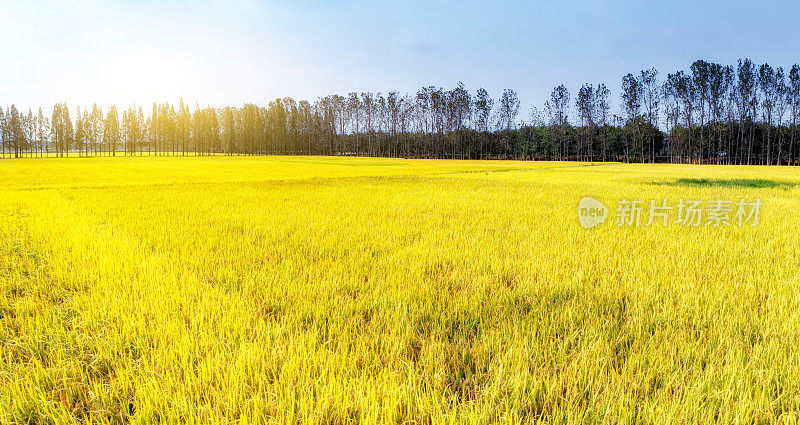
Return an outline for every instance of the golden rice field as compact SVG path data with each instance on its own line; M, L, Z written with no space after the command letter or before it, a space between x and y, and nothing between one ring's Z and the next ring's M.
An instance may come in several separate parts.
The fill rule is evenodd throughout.
M487 162L307 157L115 158L25 159L0 161L0 424L135 423L139 424L274 423L342 424L563 423L797 423L800 416L800 172L795 168L516 162ZM758 226L643 226L616 226L613 211L620 199L762 200ZM605 224L586 230L577 223L577 202L587 194L607 204L612 213Z

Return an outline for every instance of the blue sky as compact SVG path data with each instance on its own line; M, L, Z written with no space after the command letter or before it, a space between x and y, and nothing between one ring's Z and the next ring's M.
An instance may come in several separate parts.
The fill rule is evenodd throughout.
M787 1L676 1L666 2L622 1L494 1L402 0L391 2L342 0L301 0L295 1L217 0L193 2L63 0L27 2L0 0L0 103L28 106L67 100L71 104L149 102L182 98L188 102L219 105L253 102L261 104L276 96L313 99L331 93L344 93L357 90L415 92L420 85L452 86L462 80L472 92L482 85L496 98L504 87L518 91L526 117L529 106L542 106L553 86L564 83L574 95L583 82L606 82L618 104L620 80L624 74L655 66L663 74L688 67L697 57L729 64L741 56L786 67L800 60L799 4Z

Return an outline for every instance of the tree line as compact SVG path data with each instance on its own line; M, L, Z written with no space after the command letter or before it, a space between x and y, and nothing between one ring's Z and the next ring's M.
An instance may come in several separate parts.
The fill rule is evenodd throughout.
M613 97L606 84L583 84L573 98L565 85L555 87L542 108L532 107L527 117L520 117L520 102L516 92L507 88L495 99L483 87L472 93L460 82L451 90L431 86L421 87L415 94L354 92L345 96L334 94L311 101L280 97L263 106L253 104L219 108L163 103L147 108L135 105L121 111L112 105L104 112L98 105L73 111L64 103L55 104L50 114L19 111L15 105L0 108L1 157L31 157L146 155L336 155L466 159L505 159L798 165L797 125L800 114L800 66L794 64L788 71L742 58L735 66L697 60L689 68L662 76L655 68L625 75L621 80L617 113L612 113Z

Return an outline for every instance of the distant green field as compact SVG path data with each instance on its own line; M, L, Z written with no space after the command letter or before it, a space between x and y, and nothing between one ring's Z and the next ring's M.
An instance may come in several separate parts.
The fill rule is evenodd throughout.
M0 423L501 423L796 423L800 418L800 172L797 168L423 160L316 157L103 158L0 160ZM706 214L696 226L677 224L680 201L731 201L730 222L714 226ZM603 202L610 210L606 222L587 230L578 223L578 204L585 195ZM643 208L640 225L618 225L621 205L639 199ZM737 201L761 202L759 220L736 224ZM650 199L670 205L667 227L659 220L647 226Z

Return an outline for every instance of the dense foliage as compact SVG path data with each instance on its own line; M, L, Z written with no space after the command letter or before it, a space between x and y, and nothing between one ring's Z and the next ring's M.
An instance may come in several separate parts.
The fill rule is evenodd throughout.
M611 91L603 84L586 84L579 88L574 103L566 86L556 86L542 109L532 108L528 117L520 118L520 102L515 91L506 88L496 101L482 87L473 95L460 82L453 90L424 86L413 96L392 91L385 95L367 92L325 96L313 102L288 98L275 99L264 106L252 105L218 108L155 103L147 115L141 106L133 106L120 112L112 105L105 114L98 105L71 113L66 104L56 104L49 119L40 108L37 114L19 112L14 104L0 111L0 138L2 142L2 157L86 155L289 154L481 159L488 158L695 162L750 164L797 164L800 151L796 145L797 122L800 117L800 67L794 64L788 72L766 64L758 66L746 58L733 67L697 60L688 70L669 74L661 82L657 69L646 70L622 77L619 114L612 114Z

